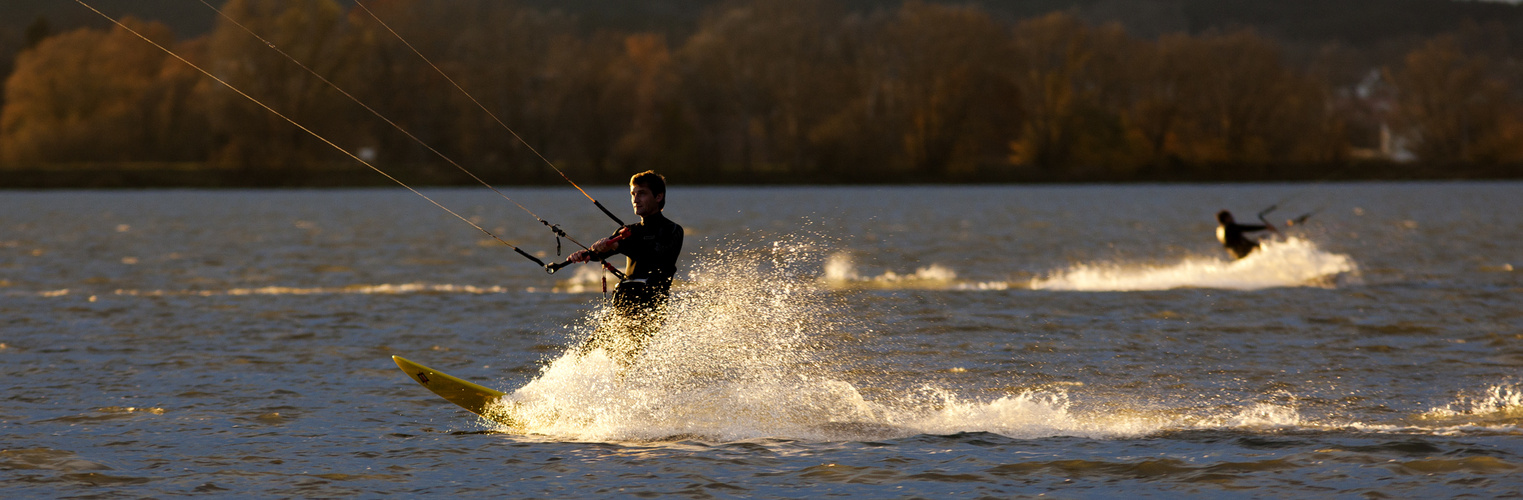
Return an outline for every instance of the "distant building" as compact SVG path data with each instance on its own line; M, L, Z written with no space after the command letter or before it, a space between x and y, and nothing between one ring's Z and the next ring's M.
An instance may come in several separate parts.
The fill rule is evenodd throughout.
M1381 69L1372 69L1359 83L1340 92L1342 106L1350 108L1351 156L1357 159L1384 160L1399 162L1411 162L1417 159L1416 155L1407 149L1410 139L1392 130L1390 118L1397 107L1396 90L1386 79Z

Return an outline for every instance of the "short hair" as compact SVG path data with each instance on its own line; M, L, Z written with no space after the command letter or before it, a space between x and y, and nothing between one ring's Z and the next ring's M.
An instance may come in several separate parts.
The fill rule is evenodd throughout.
M664 195L666 192L666 185L664 177L653 170L649 170L635 174L631 177L629 183L632 186L643 186L651 190L653 195ZM664 196L658 204L658 208L664 209L665 200Z
M1217 220L1224 224L1234 222L1234 218L1228 210L1221 210L1217 215Z

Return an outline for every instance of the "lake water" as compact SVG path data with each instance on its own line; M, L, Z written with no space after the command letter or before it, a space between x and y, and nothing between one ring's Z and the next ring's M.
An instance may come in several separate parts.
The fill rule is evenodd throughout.
M1017 497L1386 498L1523 496L1523 223L1523 184L1510 182L1137 186L756 188L672 187L667 214L688 231L671 315L647 353L625 368L600 354L568 355L604 307L600 276L590 264L549 275L479 231L404 190L2 192L0 202L0 497L167 497L196 494L285 497L464 496L541 497ZM395 368L395 354L510 393L534 414L521 434L493 425L429 393ZM480 188L423 192L527 251L554 258L555 238L521 209ZM615 226L569 186L503 191L584 243L611 232ZM1213 237L1215 211L1230 208L1243 220L1274 203L1270 221L1315 213L1241 262L1231 262ZM621 188L590 190L620 215L629 212Z

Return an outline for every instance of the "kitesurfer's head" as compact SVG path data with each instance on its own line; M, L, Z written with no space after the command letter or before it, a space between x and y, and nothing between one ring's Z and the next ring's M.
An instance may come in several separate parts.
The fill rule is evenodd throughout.
M1217 215L1217 220L1222 224L1234 224L1234 218L1231 213L1227 210L1221 210Z
M659 212L664 209L666 187L664 177L650 169L632 176L629 182L631 199L636 215L643 217Z

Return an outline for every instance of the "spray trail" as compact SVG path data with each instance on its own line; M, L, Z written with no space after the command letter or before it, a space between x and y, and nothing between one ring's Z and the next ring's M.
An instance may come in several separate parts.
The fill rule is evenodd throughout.
M799 435L815 425L836 420L877 421L875 410L850 384L832 375L850 366L827 366L827 355L849 341L847 336L864 328L838 312L841 299L812 286L811 254L806 243L792 241L757 250L731 247L702 256L668 305L666 321L650 344L626 366L599 349L582 356L572 351L553 361L541 376L513 394L531 432L596 439L657 439L668 436L699 435L731 440L760 435ZM585 336L598 322L611 320L602 308L588 316L579 329Z
M1460 394L1454 402L1440 408L1434 408L1418 416L1417 420L1420 424L1433 425L1475 426L1494 428L1507 428L1516 429L1523 424L1523 384L1510 383L1491 386L1477 394Z
M725 441L765 437L817 440L864 439L985 430L1013 436L1082 435L1104 436L1138 432L1134 425L1101 424L1072 417L1064 393L1027 393L983 401L966 401L952 390L928 385L911 388L876 378L874 364L893 361L873 360L868 342L877 341L875 327L850 315L847 301L858 292L834 289L819 278L827 260L823 246L794 237L759 249L731 243L700 257L669 305L665 323L646 349L626 365L599 349L581 356L573 350L551 361L537 378L511 394L514 415L521 425L512 430L575 440L640 441L695 437ZM589 314L577 328L584 336L608 315L602 310Z
M551 361L534 380L509 394L515 426L505 431L543 435L558 440L611 442L697 439L721 442L766 438L818 441L894 439L923 434L942 435L969 432L989 432L1020 439L1071 436L1099 439L1132 438L1170 430L1225 429L1365 429L1381 433L1411 426L1352 421L1286 392L1208 404L1193 396L1155 398L1149 402L1050 385L997 394L935 381L895 379L880 369L902 361L878 358L877 342L890 342L892 325L870 324L853 316L853 306L872 290L837 288L820 278L830 264L828 247L797 238L758 248L732 243L700 256L673 299L659 333L645 351L626 364L598 349L581 356L573 349ZM1516 423L1517 389L1505 385L1476 400L1455 403L1459 410L1434 410L1418 428L1447 429L1450 411L1473 421L1477 412L1509 426ZM605 317L606 310L590 312L575 329L585 336ZM1000 385L1032 387L1027 381L1009 380Z
M1350 256L1321 250L1315 243L1294 237L1281 241L1267 241L1254 253L1239 261L1228 261L1213 257L1193 257L1171 266L1131 266L1123 264L1080 264L1047 277L1032 279L1031 289L1077 291L1126 291L1159 290L1188 287L1250 290L1274 287L1331 286L1339 276L1357 273L1358 267Z
M880 274L873 276L860 273L851 255L847 253L837 252L829 256L824 265L824 270L820 277L822 284L832 289L933 290L1004 290L1010 288L1010 284L1003 281L990 281L980 282L959 279L955 270L948 266L938 263L933 263L928 266L916 268L912 273L898 273L892 270L885 270Z

